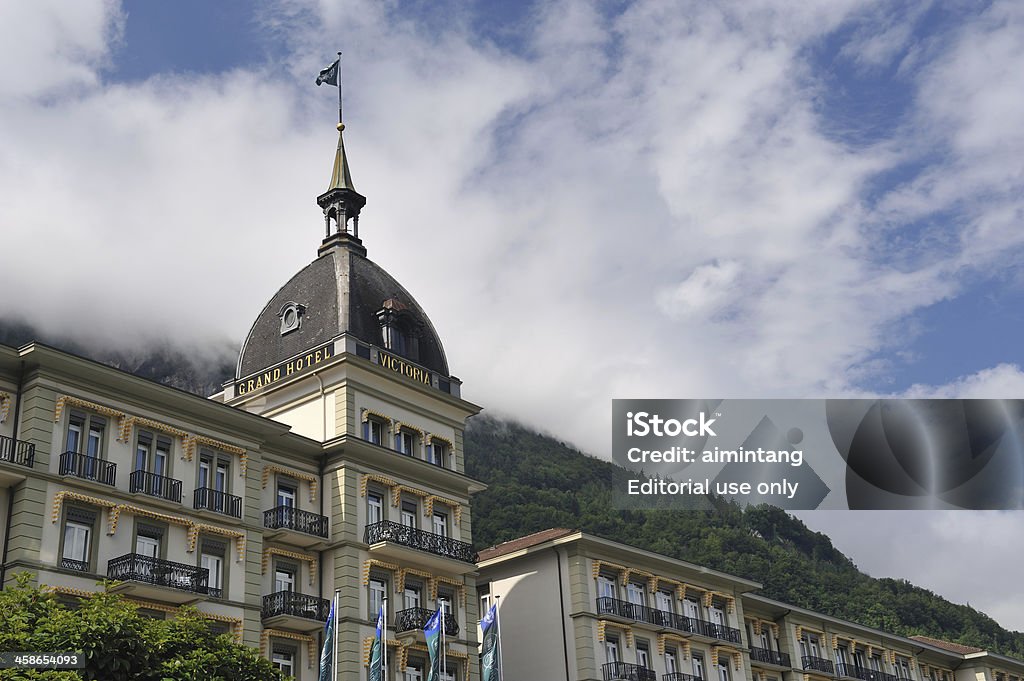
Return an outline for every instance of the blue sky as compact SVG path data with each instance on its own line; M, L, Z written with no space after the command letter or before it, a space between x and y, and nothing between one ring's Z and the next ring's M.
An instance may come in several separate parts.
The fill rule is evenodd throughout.
M356 185L368 198L360 229L370 257L394 274L429 312L467 396L498 414L514 416L600 455L607 455L611 398L622 397L804 397L877 395L1017 397L1024 391L1021 253L1024 248L1024 7L1021 3L741 0L716 2L555 0L536 4L284 0L276 2L0 1L0 209L0 291L0 316L25 316L48 330L102 343L128 345L173 339L210 355L237 344L276 287L314 257L323 225L314 197L326 186L335 144L335 90L312 85L317 71L345 51L346 141ZM875 574L907 576L949 596L984 606L1005 624L1024 629L1024 597L998 575L998 565L1018 564L1024 556L1008 553L981 579L975 566L942 563L940 572L919 573L925 561L879 558L872 538L850 513L806 517ZM1016 521L1014 516L969 515L904 520L903 546L962 547Z

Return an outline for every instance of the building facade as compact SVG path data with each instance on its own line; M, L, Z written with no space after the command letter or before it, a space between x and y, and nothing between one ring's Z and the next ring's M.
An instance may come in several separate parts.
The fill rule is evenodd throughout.
M479 586L482 607L498 601L505 675L510 679L539 678L572 681L1018 681L1024 676L1023 661L925 637L904 638L759 596L758 583L579 532L553 528L479 552Z
M462 399L460 380L450 375L441 340L415 298L370 259L357 231L365 200L354 188L339 125L339 140L329 189L316 199L324 211L326 234L314 260L281 288L258 316L241 350L235 375L213 399L202 399L39 344L0 348L0 512L4 585L25 569L67 598L93 593L104 578L154 616L169 616L183 604L193 604L217 626L262 651L277 666L301 680L316 679L323 627L337 591L339 627L338 679L364 679L379 605L387 599L391 679L424 680L426 652L421 629L436 607L445 609L450 680L466 679L477 648L477 606L469 499L484 486L464 475L463 429L478 407Z

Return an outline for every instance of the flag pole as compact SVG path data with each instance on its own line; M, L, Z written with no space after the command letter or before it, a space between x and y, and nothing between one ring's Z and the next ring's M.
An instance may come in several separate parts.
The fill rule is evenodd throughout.
M500 619L500 595L495 595L495 624L497 637L498 641L499 681L504 681L503 662L503 656L501 644Z
M332 607L334 620L333 623L333 644L331 670L331 675L332 681L337 678L337 661L339 633L338 628L338 601L340 590L335 588Z
M342 120L341 111L341 52L338 52L338 123L343 123L346 122Z
M386 593L382 600L383 618L383 624L381 634L381 673L382 679L388 679L387 644L387 628L388 606L388 598ZM340 89L340 75L339 77L339 91ZM340 70L340 61L339 68Z
M442 680L447 678L446 657L446 628L445 623L446 613L442 606L443 602L439 599L437 603L438 607L441 613L440 622L441 631L440 642Z

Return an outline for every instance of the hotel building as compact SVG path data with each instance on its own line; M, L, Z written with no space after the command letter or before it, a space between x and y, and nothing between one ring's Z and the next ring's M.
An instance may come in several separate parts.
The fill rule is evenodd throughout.
M366 257L358 222L366 199L355 190L339 126L339 138L329 188L316 199L324 214L325 235L314 260L281 287L256 318L239 355L235 377L213 399L204 399L35 343L18 348L0 346L0 521L3 585L24 570L69 599L96 591L100 580L117 580L114 587L156 618L170 615L183 604L193 604L219 628L260 649L275 665L302 681L316 678L323 629L336 589L339 597L338 679L364 679L379 603L388 599L388 643L393 679L423 680L426 654L421 628L437 606L446 609L449 680L466 679L477 652L477 616L469 498L484 486L464 475L463 433L466 420L480 409L462 398L460 381L451 375L439 336L414 298L391 276Z
M1024 662L978 649L923 637L906 638L765 598L758 594L759 583L572 530L551 529L480 551L478 585L482 608L498 601L505 678L581 681L1022 681Z

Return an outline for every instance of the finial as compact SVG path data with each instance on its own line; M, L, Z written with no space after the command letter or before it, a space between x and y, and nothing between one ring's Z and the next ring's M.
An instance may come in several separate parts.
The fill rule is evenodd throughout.
M345 129L345 125L344 124L339 122L337 125L337 128L339 132L341 132Z

